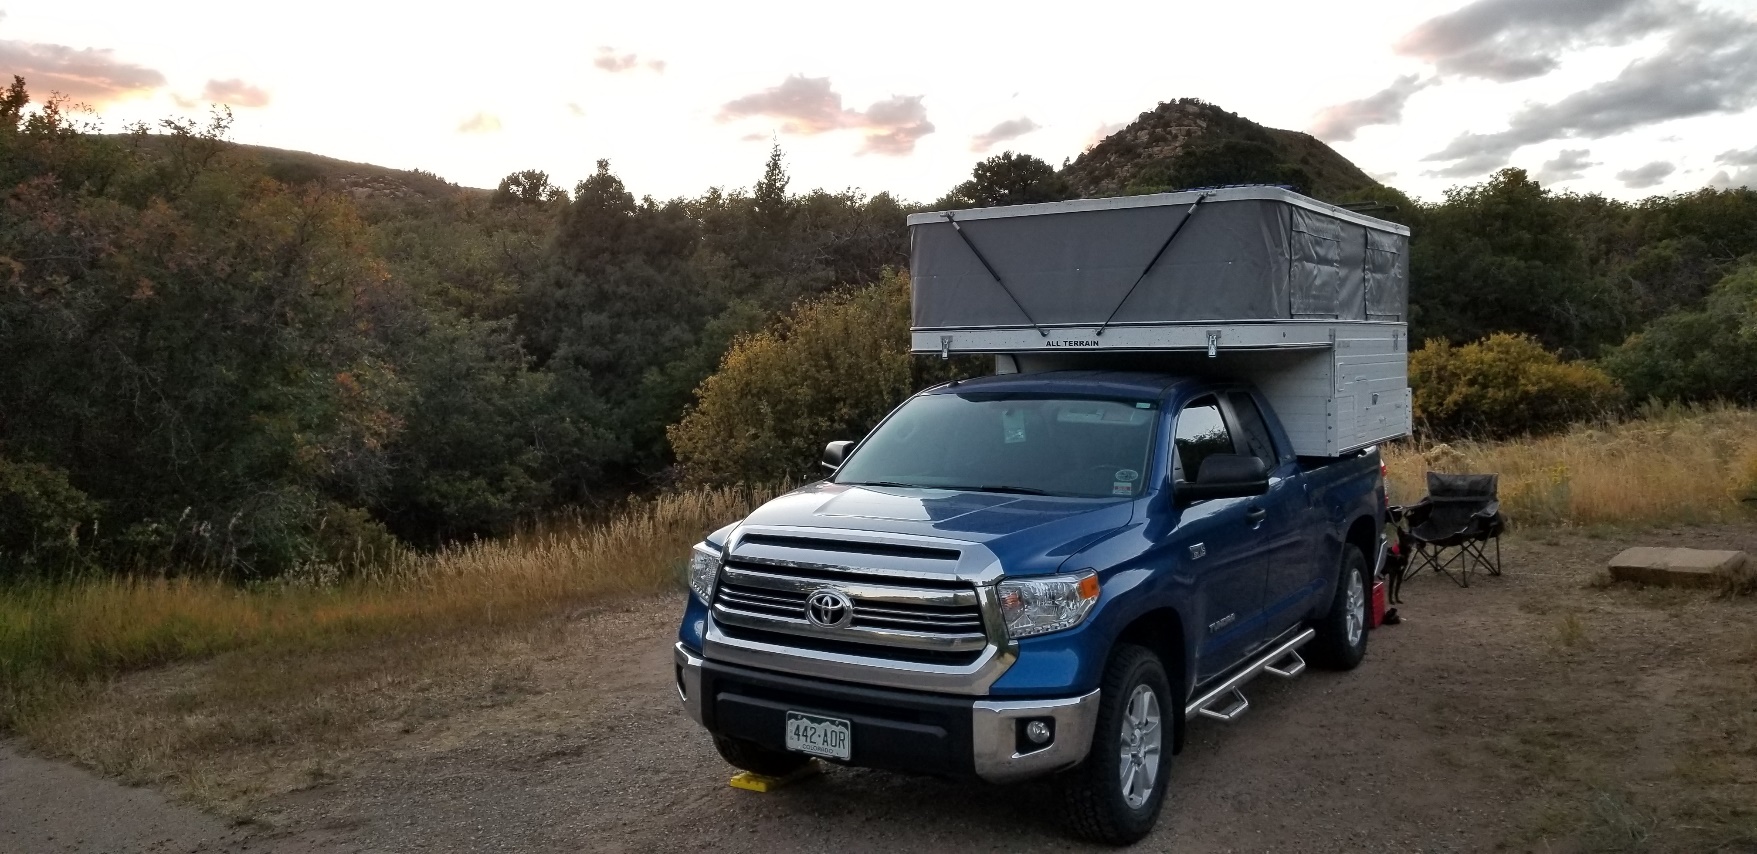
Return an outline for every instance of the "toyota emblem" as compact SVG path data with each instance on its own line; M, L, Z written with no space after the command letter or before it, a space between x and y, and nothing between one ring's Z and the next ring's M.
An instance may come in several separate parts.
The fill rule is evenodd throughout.
M853 605L849 598L841 592L830 589L822 589L812 593L808 598L806 608L806 616L811 624L826 628L843 628L851 622L853 615Z

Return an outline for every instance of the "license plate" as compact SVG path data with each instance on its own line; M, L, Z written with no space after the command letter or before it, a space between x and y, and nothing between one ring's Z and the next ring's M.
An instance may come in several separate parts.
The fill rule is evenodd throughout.
M787 749L812 755L845 760L850 759L851 725L847 720L829 718L790 711L786 717L786 737L785 742Z

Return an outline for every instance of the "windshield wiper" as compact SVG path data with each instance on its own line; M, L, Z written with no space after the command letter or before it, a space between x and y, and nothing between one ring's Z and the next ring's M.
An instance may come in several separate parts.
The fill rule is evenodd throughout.
M982 486L941 486L933 488L960 491L965 491L1046 496L1053 494L1044 490L1026 487L1001 485L984 485Z
M900 488L928 488L917 485L890 481L873 481L871 482L849 482L843 483L840 485L877 487Z

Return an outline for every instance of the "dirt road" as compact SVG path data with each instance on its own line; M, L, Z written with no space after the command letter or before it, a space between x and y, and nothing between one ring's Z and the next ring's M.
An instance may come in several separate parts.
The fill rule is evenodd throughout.
M1197 723L1173 769L1166 815L1143 849L1191 852L1593 850L1601 834L1637 833L1650 850L1691 850L1686 828L1669 837L1663 814L1674 797L1700 797L1701 778L1680 776L1681 763L1715 745L1683 723L1715 711L1720 695L1701 689L1741 666L1721 645L1749 642L1756 606L1706 596L1595 589L1585 584L1620 543L1568 535L1510 543L1507 575L1461 590L1439 576L1414 579L1405 588L1404 623L1374 633L1366 664L1350 674L1311 673L1293 681L1262 679L1251 687L1252 710L1235 724ZM818 779L769 795L736 790L704 734L680 714L670 682L669 644L676 603L652 600L578 619L557 646L533 656L526 691L515 700L387 738L319 785L256 803L251 825L235 827L40 760L0 758L0 848L10 851L639 851L711 849L722 851L1068 850L1050 789L1038 783L1005 788L837 768ZM1757 802L1757 783L1740 764L1714 785L1733 802ZM1757 550L1757 532L1689 531L1690 541ZM140 833L98 835L96 815Z

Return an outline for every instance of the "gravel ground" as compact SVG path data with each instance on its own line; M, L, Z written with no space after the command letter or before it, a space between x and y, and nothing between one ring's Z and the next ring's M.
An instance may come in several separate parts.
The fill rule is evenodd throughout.
M1171 795L1157 831L1141 848L1184 852L1590 850L1579 822L1545 825L1544 806L1571 803L1580 780L1665 781L1683 748L1676 697L1689 694L1689 678L1715 679L1715 640L1749 630L1757 607L1698 594L1650 594L1588 587L1604 560L1636 537L1600 539L1571 534L1528 537L1508 543L1507 574L1462 589L1431 575L1405 585L1404 623L1373 632L1367 662L1350 674L1314 672L1288 682L1266 677L1248 688L1253 708L1236 723L1198 722L1170 774ZM1066 850L1079 847L1059 831L1053 794L1043 783L1004 788L841 768L778 792L760 795L727 787L732 772L678 707L669 678L675 600L648 600L577 620L555 648L534 653L530 691L501 706L469 712L382 742L324 783L257 804L251 824L236 826L53 763L0 752L0 848L9 851L635 851L712 849L722 851ZM1689 542L1757 550L1757 532L1731 528L1643 534L1639 542L1665 545ZM1676 636L1680 611L1698 626L1684 641Z

